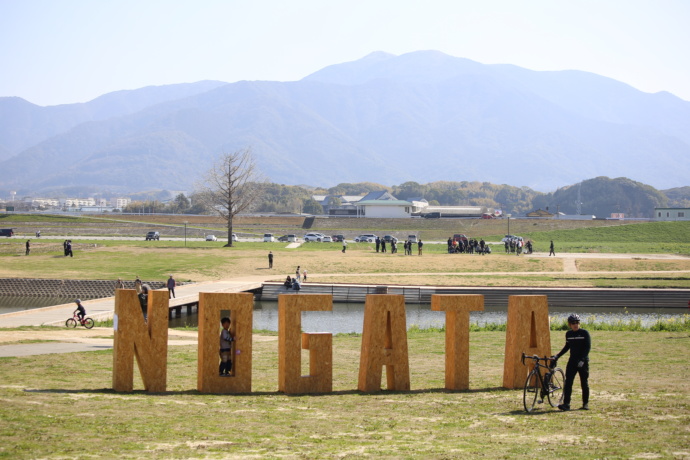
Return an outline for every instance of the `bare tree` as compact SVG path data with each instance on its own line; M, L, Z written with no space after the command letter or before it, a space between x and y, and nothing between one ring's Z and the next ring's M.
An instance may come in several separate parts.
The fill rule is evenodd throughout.
M250 148L246 148L230 153L224 153L206 174L203 181L197 185L200 197L211 210L219 215L227 222L228 238L228 246L232 247L233 219L237 214L251 210L252 206L260 197L263 191L265 180L256 165L255 159Z

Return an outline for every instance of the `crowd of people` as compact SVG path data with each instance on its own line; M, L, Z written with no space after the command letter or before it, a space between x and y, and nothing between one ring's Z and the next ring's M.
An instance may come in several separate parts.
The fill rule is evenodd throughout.
M491 253L491 247L482 239L478 240L474 238L460 239L449 237L447 241L447 252L450 254L459 254L463 253L468 254L478 254L483 255Z
M528 254L532 254L533 250L532 242L529 240L525 241L520 237L513 237L515 238L504 239L504 246L506 254L515 254L519 255L523 253Z

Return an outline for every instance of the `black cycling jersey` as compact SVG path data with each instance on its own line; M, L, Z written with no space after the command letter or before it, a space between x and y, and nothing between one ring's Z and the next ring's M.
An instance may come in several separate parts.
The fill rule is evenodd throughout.
M566 332L566 343L562 350L555 356L559 358L569 350L570 350L570 360L577 361L588 360L588 355L591 348L591 339L587 330L579 329L576 331L570 330Z

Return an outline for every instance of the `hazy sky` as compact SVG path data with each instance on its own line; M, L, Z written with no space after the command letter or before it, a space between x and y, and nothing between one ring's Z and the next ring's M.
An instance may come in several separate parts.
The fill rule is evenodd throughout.
M389 0L266 0L222 0L0 0L0 96L19 96L39 105L83 102L112 91L154 85L211 80L231 82L242 80L297 80L328 65L355 60L377 50L396 54L431 49L485 63L509 63L535 70L580 69L611 77L648 92L669 91L690 102L690 0L468 0L425 1Z

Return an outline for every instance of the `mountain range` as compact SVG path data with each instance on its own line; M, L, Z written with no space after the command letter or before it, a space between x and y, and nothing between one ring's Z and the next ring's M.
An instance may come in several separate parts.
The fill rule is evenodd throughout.
M112 92L87 103L40 107L19 98L0 98L0 192L38 193L82 186L122 192L157 189L191 190L219 154L250 146L262 171L275 183L323 185L366 181L388 183L474 180L518 184L545 191L596 176L628 177L663 189L688 185L690 148L690 103L666 92L650 94L609 78L581 71L534 71L511 65L487 65L433 51L419 51L398 56L377 52L356 61L329 66L295 82L249 81L230 83L211 81Z

